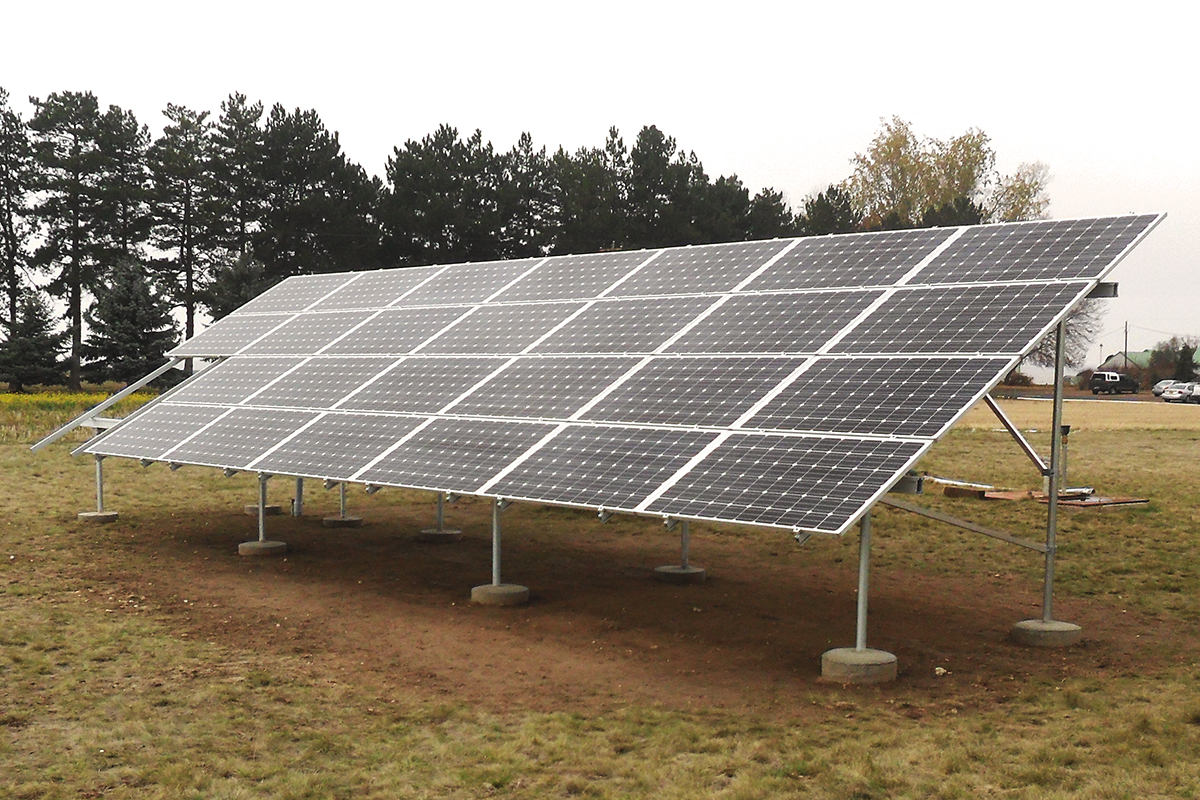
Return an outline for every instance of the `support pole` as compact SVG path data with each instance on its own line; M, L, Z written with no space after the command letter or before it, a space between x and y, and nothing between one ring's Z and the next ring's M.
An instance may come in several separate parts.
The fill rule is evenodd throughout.
M360 527L363 521L361 517L353 516L348 516L347 495L347 487L345 481L338 484L339 490L339 515L335 517L325 517L322 522L323 527L337 528Z
M871 542L870 512L862 517L861 525L859 559L858 591L856 617L856 650L863 651L867 649L867 628L869 577L869 558Z
M258 480L257 525L258 529L258 540L244 542L239 544L238 551L241 556L273 556L286 554L288 550L287 544L281 541L267 540L266 535L266 518L270 512L267 504L268 482L272 475L265 473L258 473Z
M680 536L681 556L679 565L668 565L656 567L654 571L654 577L661 581L674 584L682 584L701 583L706 580L706 571L703 567L695 566L690 563L690 534L689 521L685 519L679 521L681 530ZM663 522L670 528L675 522L669 518Z
M118 517L118 513L114 511L106 511L104 507L104 484L102 463L105 455L94 454L96 505L96 512L80 512L76 517L82 521L105 523L115 521Z
M421 530L416 537L416 541L427 543L442 543L457 542L462 539L462 531L455 529L451 530L445 528L445 506L447 498L445 493L439 492L437 496L436 528L429 528Z
M1042 647L1061 647L1076 644L1081 638L1081 627L1070 623L1053 620L1053 585L1056 563L1056 541L1062 446L1060 435L1063 412L1063 376L1065 361L1065 323L1060 321L1056 330L1056 352L1054 374L1054 390L1051 434L1051 456L1048 480L1048 502L1046 540L1044 561L1043 609L1041 619L1020 621L1012 629L1013 638L1020 643Z
M493 503L492 526L492 583L473 587L471 593L471 601L477 604L499 606L514 606L526 604L529 598L529 589L523 585L501 583L501 513L508 503L503 498L496 498Z
M270 477L261 473L258 476L258 512L257 516L258 526L258 542L266 542L265 529L265 524L267 500L267 484Z
M293 517L301 517L303 514L304 501L303 497L304 487L304 479L299 477L295 479L295 492L292 510Z
M897 658L891 653L867 647L867 620L871 534L870 511L861 519L860 528L858 590L856 616L856 643L854 648L839 648L827 651L822 655L821 672L823 680L848 684L876 684L894 681L897 676Z
M500 502L498 498L493 504L492 527L492 586L501 586L501 507Z

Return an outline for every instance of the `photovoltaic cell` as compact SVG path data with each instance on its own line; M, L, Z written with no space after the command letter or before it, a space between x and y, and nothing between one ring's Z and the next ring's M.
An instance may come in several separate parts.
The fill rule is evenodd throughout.
M196 373L193 378L177 388L170 396L172 402L212 403L233 405L239 403L302 362L303 357L233 357Z
M934 437L1000 374L1012 367L1012 358L944 358L914 357L910 358L822 358L744 424L746 428L888 436Z
M1145 215L1112 218L1020 223L971 227L964 230L963 234L919 274L920 283L929 283L1090 279L1098 278L1147 228L1155 217Z
M243 469L253 461L302 425L316 417L315 413L275 409L255 409L237 408L216 420L193 438L163 454L163 458L183 463Z
M429 425L357 478L364 482L443 490L472 494L555 427L547 424L441 419Z
M335 273L329 274L290 277L268 290L234 312L234 315L250 314L262 312L298 312L305 309L326 295L355 278L353 273Z
M372 416L364 414L334 414L322 417L268 455L254 463L255 470L336 480L347 480L421 423L421 418Z
M423 347L419 352L434 354L518 354L577 310L583 307L583 303L539 303L533 304L482 306Z
M598 296L648 258L656 251L640 251L558 256L552 257L532 274L528 275L509 288L498 298L497 302L518 302L536 300L590 299Z
M728 427L803 362L804 358L659 357L637 373L584 415L582 419L661 425Z
M812 353L821 347L858 314L880 297L882 292L825 292L798 294L734 296L666 350L670 353L708 353L783 354Z
M455 305L482 302L493 294L543 260L539 258L508 261L486 262L460 265L439 275L404 298L397 306L406 306L450 304Z
M1039 332L1079 294L1082 288L1079 284L1030 284L994 287L960 286L926 288L898 291L864 322L838 343L832 350L839 353L969 353L1018 354L1035 340Z
M650 353L663 344L715 301L710 297L684 297L680 298L638 298L620 301L610 300L598 301L533 349L534 353L577 354L604 353L618 354Z
M464 306L447 306L430 308L405 308L380 312L333 343L324 348L322 353L332 355L361 355L384 354L402 355L409 352L438 333L471 309Z
M353 282L312 306L313 311L360 309L379 309L391 304L422 282L441 271L443 267L411 267L360 273Z
M787 246L791 240L772 240L695 246L671 249L664 252L612 292L612 296L660 295L678 293L681 286L686 286L689 292L728 292Z
M303 314L279 327L257 341L243 348L240 352L246 354L308 354L317 353L371 315L370 311L348 311L344 312L314 313Z
M581 426L570 428L554 438L495 485L492 491L509 498L537 498L544 501L617 509L632 510L656 487L669 478L716 437L716 433L690 431Z
M342 402L338 408L349 410L433 414L506 362L504 359L493 359L413 356L405 359L351 397Z
M134 417L107 432L101 439L89 444L88 451L99 455L156 459L181 441L195 434L227 410L220 407L159 404L145 409Z
M395 362L394 358L367 357L363 358L341 358L315 357L271 383L245 402L251 405L324 409L331 407L374 376L379 374Z
M508 416L529 419L555 418L567 419L640 360L630 357L548 357L521 357L454 407L450 413L462 415Z
M223 318L192 338L170 351L169 355L180 358L193 357L216 357L232 355L277 327L282 325L292 318L292 314L263 314L250 316L231 315Z
M927 229L813 237L801 239L796 246L746 287L746 291L762 291L831 288L852 288L886 286L891 285L918 264L952 233L952 229Z
M835 533L921 453L927 443L908 441L881 441L827 438L791 438L734 434L646 509L653 513L796 528Z

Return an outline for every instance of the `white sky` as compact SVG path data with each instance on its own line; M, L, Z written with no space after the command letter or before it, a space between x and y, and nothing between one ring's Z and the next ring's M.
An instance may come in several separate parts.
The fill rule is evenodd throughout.
M0 82L26 119L31 110L23 98L69 90L94 92L101 102L130 109L158 135L168 101L219 114L220 101L236 90L264 103L316 109L350 157L381 178L391 149L449 122L465 135L477 128L500 150L511 146L523 130L549 150L601 145L614 124L630 146L641 126L654 124L699 156L711 178L735 172L753 192L766 185L783 191L796 209L808 195L848 175L853 154L866 148L884 118L899 115L920 134L944 139L976 126L990 135L1003 173L1034 159L1050 165L1050 215L1059 218L1166 211L1170 216L1114 273L1122 296L1110 304L1096 356L1122 348L1120 328L1129 321L1131 351L1151 346L1171 334L1200 335L1200 149L1195 145L1200 61L1196 55L1194 13L1187 4L1150 1L1132 5L1073 2L903 3L810 4L742 0L719 9L693 2L589 2L299 3L211 0L201 3L69 2L12 4L0 12L6 32L0 54Z

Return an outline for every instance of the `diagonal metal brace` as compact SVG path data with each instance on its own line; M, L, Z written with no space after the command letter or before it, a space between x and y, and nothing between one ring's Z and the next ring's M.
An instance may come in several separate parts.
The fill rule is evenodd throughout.
M919 515L990 537L1043 553L1047 553L1047 545L1009 534L1005 532L992 529L930 509L890 497L884 497L878 501L901 510Z
M1050 475L1050 468L1016 427L1009 419L994 399L989 394L985 394L984 399L1001 423L1039 470L1042 476Z

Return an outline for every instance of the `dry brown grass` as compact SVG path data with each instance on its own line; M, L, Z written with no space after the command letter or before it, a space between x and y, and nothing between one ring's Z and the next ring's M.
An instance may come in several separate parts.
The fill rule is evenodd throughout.
M1200 785L1200 656L1194 623L1200 618L1200 520L1195 499L1200 483L1200 410L1159 404L1088 404L1070 405L1073 474L1108 491L1150 496L1149 507L1063 513L1060 596L1144 614L1166 638L1147 643L1145 665L1120 673L1016 680L990 703L956 704L953 689L915 714L924 699L903 684L886 690L815 687L790 715L758 718L715 709L685 713L645 704L600 712L498 712L415 692L385 693L314 654L256 650L184 636L150 599L112 593L112 585L86 576L117 533L78 526L73 512L90 504L91 468L58 445L40 456L28 453L29 431L0 446L7 512L0 528L0 798L571 798L931 798L1194 798ZM1038 570L1037 557L895 512L880 511L877 527L877 572L970 576ZM130 523L120 537L162 536L172 513L200 514L239 505L252 493L252 476L223 479L213 470L188 470L172 478L112 459L110 499L150 523ZM922 465L941 474L1037 487L1028 463L992 422L973 411ZM1036 538L1045 512L1034 503L985 504L928 497L923 501ZM850 540L809 544L793 558L835 565L854 550ZM1048 428L1049 404L1014 402L1005 406L1021 428ZM422 494L382 492L369 502L394 504L428 502ZM555 511L561 524L596 525L590 516ZM332 509L334 497L319 494L313 502ZM747 534L746 547L767 549Z

